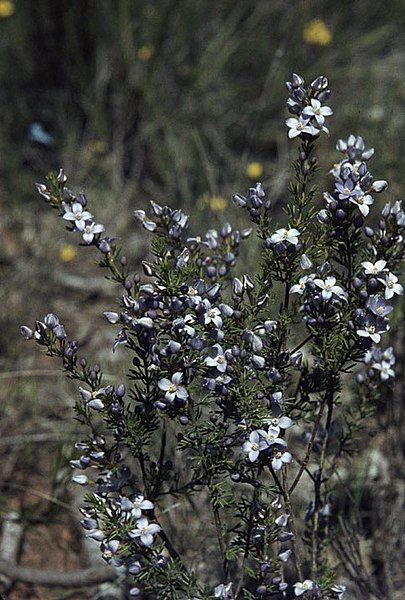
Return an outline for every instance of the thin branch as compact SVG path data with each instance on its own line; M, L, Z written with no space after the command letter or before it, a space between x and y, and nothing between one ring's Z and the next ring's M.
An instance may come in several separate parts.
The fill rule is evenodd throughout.
M311 437L308 443L307 450L305 457L302 462L299 470L289 490L289 495L293 492L299 481L302 475L308 464L312 451L314 443L327 401L327 395L326 393L323 399L315 422L312 430Z
M296 543L297 538L297 534L294 517L292 509L290 494L288 487L287 477L285 472L283 472L283 485L270 463L269 469L274 480L283 498L285 506L286 512L289 516L289 522L291 531L293 534L291 541L293 552L294 565L296 569L299 579L303 580L300 559Z
M34 585L43 585L49 587L64 587L68 588L77 587L84 587L110 581L114 581L117 577L116 571L107 565L103 566L69 572L65 571L43 570L35 568L17 566L7 561L0 559L0 574L4 575L13 580L28 583Z
M306 338L299 344L293 349L290 352L290 354L293 354L303 347L306 344L313 338L313 335L311 334Z
M215 506L215 502L213 496L213 489L210 482L208 484L210 504L212 509L217 536L222 560L225 579L226 580L228 576L229 570L229 566L228 561L226 555L227 550L226 545L224 538L224 532L222 524L218 507Z

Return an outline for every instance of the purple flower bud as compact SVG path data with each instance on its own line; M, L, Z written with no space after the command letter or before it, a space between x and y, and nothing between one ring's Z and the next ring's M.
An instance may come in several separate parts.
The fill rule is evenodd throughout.
M328 84L328 79L323 76L319 76L314 80L310 84L313 90L319 91L327 88Z
M86 207L87 205L87 200L85 194L82 192L81 192L77 195L76 200L76 202L80 203L83 207Z
M247 199L243 196L242 195L237 193L233 195L232 199L235 204L240 207L245 207L247 204Z
M299 87L304 85L305 81L301 76L295 73L293 73L292 76L292 80L291 82L294 87Z
M80 521L80 522L83 528L87 530L93 530L97 528L98 524L97 520L92 518L85 518Z
M326 222L330 219L329 218L327 211L324 209L323 209L317 213L317 218L319 222L324 223L328 223Z
M105 254L109 254L107 253L111 252L111 247L107 239L103 238L101 239L100 239L98 243L98 247L101 252Z
M138 561L134 561L136 562L131 563L128 568L128 572L132 575L138 575L142 568L140 562Z
M52 313L50 313L45 316L43 321L47 328L51 329L52 330L59 324L59 320L57 316Z
M54 329L53 331L55 335L58 340L62 340L66 338L67 336L66 330L62 324L58 324Z
M277 537L277 539L281 542L285 542L293 538L294 536L292 532L280 532Z
M328 101L331 95L331 91L329 90L323 90L325 91L321 91L317 96L317 98L322 104Z

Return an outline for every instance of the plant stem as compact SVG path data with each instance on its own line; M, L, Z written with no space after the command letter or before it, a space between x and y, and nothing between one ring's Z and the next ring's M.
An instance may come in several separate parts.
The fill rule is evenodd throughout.
M287 477L285 471L283 474L283 485L280 481L272 466L268 465L273 478L283 498L285 506L286 512L289 516L289 523L291 531L293 535L291 542L293 554L294 565L299 579L302 580L302 573L300 557L296 542L297 538L297 533L292 507L290 493L288 489Z
M330 434L334 404L333 401L333 393L328 396L327 405L328 405L326 423L326 433L323 440L320 459L320 465L314 481L315 494L314 511L311 538L311 569L312 577L316 579L318 571L318 565L319 543L318 537L319 523L319 513L321 505L321 489L323 481L322 478L325 460L327 444L328 444Z
M212 509L217 536L220 551L221 555L225 581L227 580L229 573L229 565L228 560L226 556L226 544L224 538L223 526L221 520L219 510L217 506L215 506L215 501L213 495L213 489L211 483L212 482L208 482L208 487L210 494L209 493L211 507Z
M305 457L302 462L299 470L293 482L288 491L290 495L294 490L300 480L303 473L308 465L309 461L312 451L317 432L321 421L328 398L328 390L321 402L320 408L312 430L311 437L308 444L306 453Z

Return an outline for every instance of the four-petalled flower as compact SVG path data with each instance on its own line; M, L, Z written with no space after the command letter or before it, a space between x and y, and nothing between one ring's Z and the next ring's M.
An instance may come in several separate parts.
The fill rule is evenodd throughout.
M298 245L298 237L300 233L297 229L293 228L288 229L284 228L280 228L270 237L270 242L274 244L282 242L288 242L294 245Z
M183 376L181 372L175 372L172 377L171 380L167 378L163 378L158 381L158 385L159 389L165 392L165 398L168 402L172 403L177 397L181 400L186 400L188 397L188 393L185 387L180 385L182 381Z

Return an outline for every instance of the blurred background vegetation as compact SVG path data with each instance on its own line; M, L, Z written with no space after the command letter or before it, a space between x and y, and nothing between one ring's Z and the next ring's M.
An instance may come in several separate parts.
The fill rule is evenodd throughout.
M49 533L49 527L64 527L67 517L60 514L60 503L72 502L63 482L67 478L63 466L75 438L74 425L69 424L73 390L43 357L20 341L17 328L52 310L60 314L72 336L78 336L90 357L100 356L94 349L104 343L106 356L114 334L101 328L100 310L110 308L114 292L94 269L92 252L78 252L78 247L34 191L34 183L51 170L63 166L74 189L85 189L97 220L105 224L108 233L119 235L134 266L146 254L146 235L133 224L132 209L145 207L149 199L180 206L192 214L195 229L215 227L228 220L240 226L240 216L229 202L233 192L246 190L251 183L262 179L280 217L289 179L289 161L293 146L287 144L285 125L285 82L293 70L310 79L321 73L329 76L335 114L331 121L331 138L321 140L320 151L320 184L327 186L327 170L337 155L333 150L336 139L352 133L363 135L368 145L377 148L371 167L377 178L389 179L390 189L382 201L400 198L405 180L404 158L405 92L405 0L97 0L0 0L0 334L0 420L2 473L0 486L3 514L12 508L25 515L26 532L22 563L48 567L48 558L29 551L39 533L32 528L32 515L46 515L48 526L41 535L54 547L60 564L76 565L78 552L65 555L73 540ZM10 598L48 597L46 591L18 585L11 589ZM364 486L364 458L352 485ZM370 554L384 551L372 541ZM377 451L379 442L374 440L372 452Z

